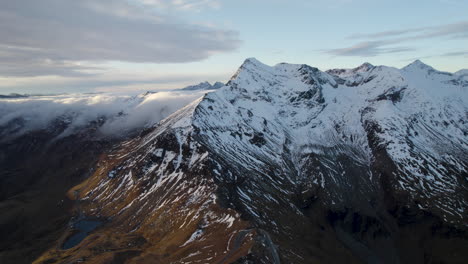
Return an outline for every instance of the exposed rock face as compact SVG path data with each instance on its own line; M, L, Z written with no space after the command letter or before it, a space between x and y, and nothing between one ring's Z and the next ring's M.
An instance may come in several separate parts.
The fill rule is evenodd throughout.
M84 215L105 220L106 224L94 231L77 246L67 250L50 249L37 259L36 263L71 263L82 260L99 263L392 263L461 262L466 259L468 190L467 175L468 162L467 83L460 76L439 72L418 61L401 70L388 67L365 64L355 69L323 72L306 65L281 64L271 67L249 58L225 87L207 94L131 140L124 142L100 159L92 176L69 191L69 197L78 201L79 208Z

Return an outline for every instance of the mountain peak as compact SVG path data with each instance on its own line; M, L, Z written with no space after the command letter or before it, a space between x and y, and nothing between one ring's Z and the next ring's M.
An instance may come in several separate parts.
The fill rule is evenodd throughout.
M366 62L364 63L355 69L369 69L374 67L375 66L370 63Z
M245 60L243 64L264 64L255 58L255 57L251 57L246 59Z
M356 73L363 72L367 72L375 67L375 66L367 62L366 62L361 65L353 69L352 68L352 72Z
M264 63L260 61L253 57L249 58L247 58L241 66L240 69L247 68L253 68L260 69L271 68L271 66L267 65Z
M218 89L224 86L225 86L225 84L221 82L216 82L212 85L212 89Z
M418 59L416 60L410 64L403 68L403 70L414 69L432 70L434 69L430 66L422 62L422 61Z
M342 68L326 70L328 71L325 72L333 76L337 76L341 78L350 78L357 79L350 82L352 83L361 81L363 77L361 75L365 74L375 68L375 66L367 62L366 62L361 65L355 68L347 69L340 69Z
M230 80L227 84L228 85L234 80L238 78L241 75L245 74L246 72L250 72L249 74L253 72L263 71L267 71L272 68L271 67L259 61L255 58L251 57L252 58L247 58L243 63L238 69L236 73L232 76Z
M464 69L460 70L454 73L455 75L460 76L464 75L468 75L468 69Z
M209 82L207 80L196 85L187 86L187 87L180 89L185 91L202 90L213 90L218 89L224 86L225 84L221 82L215 82L213 85Z
M196 85L187 86L187 87L181 89L184 90L190 90L188 91L195 90L208 90L212 89L213 86L207 81L203 82L202 82Z

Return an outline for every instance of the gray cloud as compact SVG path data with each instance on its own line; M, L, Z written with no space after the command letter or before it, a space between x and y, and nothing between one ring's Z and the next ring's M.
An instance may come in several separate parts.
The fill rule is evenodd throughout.
M0 76L34 76L47 75L76 76L82 74L82 71L99 70L95 68L84 66L80 62L120 61L142 63L179 63L203 60L214 54L235 50L240 44L237 32L211 28L185 23L157 14L154 7L150 8L142 2L138 6L124 0L103 0L99 1L85 0L76 1L72 0L17 0L13 1L2 1L0 5Z
M57 59L50 59L54 57L54 53L49 53L33 48L9 46L0 45L0 76L29 77L43 75L57 75L69 77L79 77L93 75L84 71L93 71L100 70L100 68L82 65L76 62Z
M468 55L468 51L457 51L453 52L450 52L442 54L441 56L448 57L461 56Z
M383 46L387 45L387 43L383 41L368 41L366 42L361 42L352 46L344 48L333 49L327 50L325 52L333 55L340 56L351 56L370 57L385 53L397 53L410 51L415 49L408 47L402 47L384 48Z
M369 39L347 47L326 50L323 52L338 56L352 56L367 57L383 54L403 52L415 50L414 48L408 47L394 46L412 41L419 40L439 38L460 39L468 38L468 21L464 21L452 24L448 24L435 27L424 27L399 30L386 31L368 34L354 34L346 38L349 39Z
M413 28L415 29L399 30L393 30L380 32L368 34L365 34L359 33L348 36L347 39L351 39L366 38L370 39L381 38L399 36L410 33L412 33L420 31L425 28Z
M403 39L423 39L427 38L448 36L453 37L462 36L467 36L468 32L468 21L463 21L461 22L432 27L422 27L412 28L400 30L393 30L367 34L354 34L347 37L349 39L365 38L368 39L377 39L408 35Z
M408 39L423 39L439 37L462 38L468 37L468 21L463 21L458 23L450 24L434 27L429 27L422 29L423 33L408 37Z
M179 10L194 11L199 11L203 9L214 9L218 8L222 5L219 0L141 0L142 3L149 6L158 6L158 7L170 10L173 9Z
M401 60L406 62L408 61L412 62L416 60L426 59L438 57L454 57L463 56L468 57L468 51L452 51L454 52L449 52L441 54L424 56L420 57L414 57Z

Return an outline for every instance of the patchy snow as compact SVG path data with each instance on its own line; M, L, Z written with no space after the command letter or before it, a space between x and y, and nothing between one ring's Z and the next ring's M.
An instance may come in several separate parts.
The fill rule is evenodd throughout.
M322 71L306 65L280 64L270 67L254 59L248 59L225 87L206 95L199 103L192 118L192 123L197 129L205 142L217 153L247 170L261 171L266 164L282 164L285 156L289 155L300 177L306 155L330 155L332 150L337 155L341 152L363 166L369 166L372 160L372 153L369 143L366 125L374 124L381 128L378 133L381 146L385 148L393 160L402 165L401 172L420 179L399 178L399 186L413 193L417 190L428 197L440 197L442 192L455 194L460 183L438 166L443 162L465 163L459 167L466 168L466 161L460 161L459 156L453 162L443 158L446 154L462 152L466 154L468 148L466 138L468 128L465 122L468 110L468 83L456 75L438 71L417 60L403 69L365 64L355 69ZM347 176L344 171L338 171L333 160L328 169L335 175L330 179L319 173L313 181L323 188L346 181ZM247 202L251 201L251 196L239 189L239 196ZM466 209L466 201L461 201L454 206L455 210ZM435 203L440 208L454 198L446 198ZM377 181L368 169L367 181ZM419 168L431 164L424 173ZM268 174L263 174L271 181L276 181ZM289 154L282 151L289 148Z
M319 188L328 195L330 206L337 206L357 197L364 197L379 184L379 175L372 175L373 148L380 148L386 151L397 167L395 188L406 192L416 200L432 201L418 205L435 210L445 217L465 218L468 203L458 190L462 184L456 175L466 175L467 140L468 84L457 74L440 72L418 61L402 69L365 64L355 69L337 69L324 72L306 65L282 64L270 67L254 59L247 59L227 85L205 95L159 122L152 131L143 137L134 151L142 151L141 157L128 161L127 167L131 168L138 159L153 155L159 159L147 166L153 177L137 199L144 202L164 188L165 195L147 206L159 210L162 206L185 199L185 207L201 203L203 208L216 202L215 191L206 183L190 186L185 169L197 171L208 163L213 164L213 177L228 184L246 182L238 187L235 192L246 213L260 221L265 221L258 200L289 207L299 212L286 198L294 195L291 187L303 184L310 188ZM363 172L358 184L354 183L343 159L347 159ZM175 140L171 142L172 150L157 146L166 135L172 135ZM120 180L117 189L135 184L125 177L106 180ZM224 214L217 219L231 227L236 218ZM338 187L348 190L352 184L357 185L350 197L343 196ZM189 224L201 211L187 213L183 225ZM186 243L196 240L202 231L196 231ZM310 163L312 158L319 158L318 166ZM229 163L228 170L217 157ZM170 200L166 194L176 192Z
M190 243L194 242L196 240L202 236L203 232L203 230L199 229L197 229L184 244L179 247L183 247Z

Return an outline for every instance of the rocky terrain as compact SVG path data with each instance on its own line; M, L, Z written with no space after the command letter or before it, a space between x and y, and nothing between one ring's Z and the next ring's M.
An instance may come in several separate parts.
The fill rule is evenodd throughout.
M20 239L21 235L4 236L12 229L28 234L32 232L12 225L21 223L10 213L2 219L2 263L7 263L14 251L25 252L26 244L35 255L35 263L242 263L463 263L468 257L467 209L468 205L468 144L467 137L468 83L462 70L456 74L441 72L417 60L403 69L366 64L354 69L335 69L324 72L307 65L279 64L273 67L248 58L226 85L201 97L153 126L120 140L82 136L69 137L39 159L33 151L28 171L11 172L20 167L19 150L25 139L19 137L9 151L2 147L2 168L10 168L2 175L2 211L19 211L25 222L37 217L46 224L49 207L57 211L57 220L40 234ZM21 201L9 188L15 184L25 193L32 189L21 182L3 180L18 178L43 182L41 198L53 189L58 199L66 192L63 205L37 204L27 213L24 205L13 204ZM101 223L73 247L63 247L78 230L72 227L82 219L93 219ZM53 172L34 173L42 166L50 167ZM74 153L74 157L56 164L45 163L59 161ZM50 149L34 142L37 151Z

